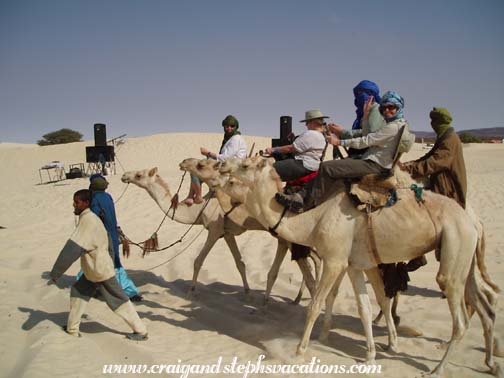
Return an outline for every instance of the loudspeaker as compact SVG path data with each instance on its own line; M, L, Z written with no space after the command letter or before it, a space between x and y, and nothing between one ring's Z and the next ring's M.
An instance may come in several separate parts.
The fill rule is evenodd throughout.
M292 129L292 117L288 116L280 116L280 138L276 138L272 139L272 147L277 147L286 145L291 144L293 140Z
M106 138L106 126L105 124L97 123L98 124L94 124L94 130L95 146L105 146L107 145Z
M280 139L283 140L288 140L289 135L292 133L292 117L288 116L283 116L281 117L280 118Z
M110 162L114 162L114 146L95 146L93 147L86 147L86 162L89 163Z

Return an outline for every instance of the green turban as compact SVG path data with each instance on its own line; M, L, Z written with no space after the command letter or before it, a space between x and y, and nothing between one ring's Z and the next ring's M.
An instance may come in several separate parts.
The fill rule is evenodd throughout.
M108 183L106 179L102 177L98 177L96 178L95 178L91 181L89 189L93 192L98 191L105 191L108 186Z
M238 130L239 128L239 123L237 119L232 115L229 115L225 117L225 118L222 122L222 126L232 126L234 127L231 132L224 130L224 137L219 151L221 152L223 147L227 142L229 139L235 135L239 135L242 133Z
M431 126L438 136L442 135L447 129L451 127L452 117L450 113L446 108L442 108L434 107L430 114L431 122Z
M237 130L239 127L239 123L237 119L233 116L232 115L228 115L222 122L222 126L226 126L226 125L230 126L234 126Z

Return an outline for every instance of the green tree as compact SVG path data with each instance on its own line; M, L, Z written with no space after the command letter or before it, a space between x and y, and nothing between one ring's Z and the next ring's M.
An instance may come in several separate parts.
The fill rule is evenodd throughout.
M462 143L480 143L482 142L481 138L478 137L468 132L463 132L459 134L459 137Z
M42 139L36 143L41 146L49 145L62 144L82 141L82 134L76 131L67 128L63 128L63 129L45 134Z

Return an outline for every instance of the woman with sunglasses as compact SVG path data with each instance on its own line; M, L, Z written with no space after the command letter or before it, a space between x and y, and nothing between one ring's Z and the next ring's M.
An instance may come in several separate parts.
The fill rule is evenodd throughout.
M241 136L239 129L239 121L232 115L228 115L222 122L222 126L224 129L224 136L219 153L211 152L207 148L203 147L200 148L200 153L210 159L215 159L220 161L224 161L233 158L245 159L247 156L247 146L245 141ZM202 203L203 201L201 190L201 181L195 176L191 175L191 183L189 195L183 202L188 205L192 205L194 203Z
M390 91L383 95L379 110L385 121L385 125L375 132L371 132L366 135L349 139L341 139L333 134L327 137L327 142L336 146L340 145L347 147L366 150L360 159L346 159L325 161L320 165L319 174L310 184L306 192L305 199L298 193L287 195L279 192L276 196L277 201L294 212L300 212L321 203L333 193L335 180L347 178L360 178L368 174L379 174L387 172L392 166L395 153L395 139L401 127L408 124L403 115L404 99L397 92ZM367 121L373 104L373 98L369 97L364 106L363 121Z

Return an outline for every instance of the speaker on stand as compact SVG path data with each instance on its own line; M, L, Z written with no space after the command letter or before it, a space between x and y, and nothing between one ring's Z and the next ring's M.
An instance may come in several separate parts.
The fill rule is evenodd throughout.
M97 123L95 124L94 125L94 132L95 146L105 146L107 145L106 134L106 124Z

